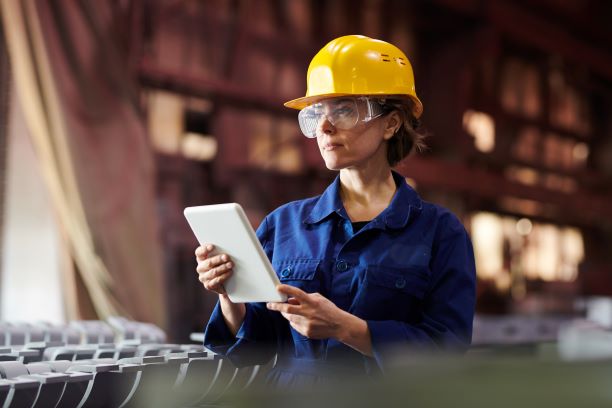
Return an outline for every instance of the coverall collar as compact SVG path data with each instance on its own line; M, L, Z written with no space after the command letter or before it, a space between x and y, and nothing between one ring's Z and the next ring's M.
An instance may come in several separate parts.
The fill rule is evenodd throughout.
M397 229L405 227L410 217L418 214L422 207L422 201L414 189L407 184L403 176L392 170L392 175L396 184L397 188L396 192L390 204L376 219L383 222L386 227L393 229ZM333 182L318 199L310 213L303 221L306 224L316 224L324 220L333 213L337 213L340 217L348 219L348 217L340 197L340 177L338 175Z

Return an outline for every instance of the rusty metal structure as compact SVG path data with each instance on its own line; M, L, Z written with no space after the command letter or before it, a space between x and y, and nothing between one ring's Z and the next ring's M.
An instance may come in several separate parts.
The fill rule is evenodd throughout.
M133 0L130 6L130 65L141 86L144 105L148 94L164 90L185 100L185 130L214 136L219 146L213 161L191 161L178 154L157 154L159 206L164 229L171 320L178 323L169 329L177 336L201 328L215 300L205 295L195 279L193 253L195 243L181 216L183 206L237 200L248 208L255 224L266 213L286 201L319 194L334 176L324 168L315 145L299 135L295 112L284 108L281 102L304 94L307 64L318 48L338 35L359 33L391 41L407 52L413 62L419 94L425 105L423 123L430 134L427 152L404 161L397 169L415 182L421 195L446 205L462 217L482 210L550 223L579 227L585 239L585 259L572 294L612 294L612 174L612 30L608 22L612 14L612 5L605 1L511 1L447 0L425 1L373 0L271 0L157 1ZM495 123L495 145L488 151L479 150L465 125L465 111L485 112ZM540 282L534 290L548 290Z

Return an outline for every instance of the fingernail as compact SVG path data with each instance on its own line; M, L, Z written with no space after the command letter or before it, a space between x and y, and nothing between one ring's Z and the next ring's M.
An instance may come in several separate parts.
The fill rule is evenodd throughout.
M223 261L227 261L228 257L227 259L227 255L223 255L222 258Z
M212 245L207 245L206 248L209 252L210 251L213 249Z
M226 265L227 268L231 268L233 266L232 263L233 262L228 262Z
M271 307L271 303L266 303L266 306L269 310Z

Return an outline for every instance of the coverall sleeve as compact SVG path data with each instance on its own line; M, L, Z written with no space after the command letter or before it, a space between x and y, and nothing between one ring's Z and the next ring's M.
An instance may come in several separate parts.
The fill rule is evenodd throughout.
M380 368L384 368L384 354L391 346L406 345L414 349L437 349L453 351L466 351L471 342L472 328L475 307L476 277L472 244L466 231L461 226L461 231L454 233L439 241L433 253L430 265L432 280L424 302L421 322L417 324L408 324L404 322L391 320L367 321L370 332L374 357Z
M236 335L232 335L224 320L219 302L217 302L204 333L204 346L214 352L228 357L238 367L260 364L264 364L272 358L276 351L276 332L273 319L264 303L246 303L246 313L245 318ZM269 259L272 259L271 238L266 217L257 230L257 235Z

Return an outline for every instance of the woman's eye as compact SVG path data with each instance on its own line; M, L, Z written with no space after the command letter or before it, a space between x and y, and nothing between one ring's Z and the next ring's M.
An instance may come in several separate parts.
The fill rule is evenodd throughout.
M344 107L334 110L334 115L340 117L344 116L348 116L352 114L353 110L351 108L347 107Z

